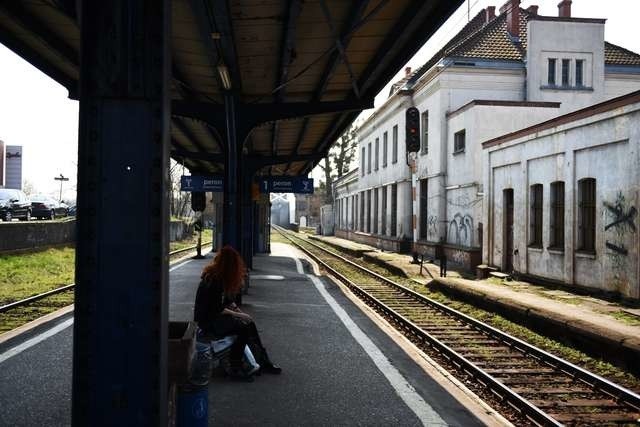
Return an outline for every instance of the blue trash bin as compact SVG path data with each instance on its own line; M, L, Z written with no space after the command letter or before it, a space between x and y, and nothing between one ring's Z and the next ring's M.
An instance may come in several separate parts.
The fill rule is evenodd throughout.
M177 412L176 427L207 427L208 423L208 386L203 386L185 385L178 388L177 405Z

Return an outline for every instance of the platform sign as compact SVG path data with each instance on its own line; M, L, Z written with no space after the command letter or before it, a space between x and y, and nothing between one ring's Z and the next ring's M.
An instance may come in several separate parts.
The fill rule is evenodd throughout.
M181 191L202 192L223 192L223 184L224 182L222 177L214 176L208 176L190 175L190 176L181 176Z
M313 186L314 182L313 178L289 177L268 177L259 179L260 193L285 193L308 194L313 194L314 190Z

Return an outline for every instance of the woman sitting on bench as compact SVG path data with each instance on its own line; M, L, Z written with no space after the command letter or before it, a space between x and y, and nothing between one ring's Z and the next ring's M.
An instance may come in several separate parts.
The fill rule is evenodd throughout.
M275 374L281 374L281 368L275 365L270 361L265 349L262 345L256 326L252 318L238 309L233 302L241 290L243 283L246 269L242 258L235 249L228 245L221 249L213 260L203 270L200 283L197 291L194 312L194 319L202 331L207 335L220 338L230 335L238 336L230 349L230 376L239 379L247 379L251 378L250 374L244 370L242 361L245 345L249 345L251 350L260 366L260 371Z

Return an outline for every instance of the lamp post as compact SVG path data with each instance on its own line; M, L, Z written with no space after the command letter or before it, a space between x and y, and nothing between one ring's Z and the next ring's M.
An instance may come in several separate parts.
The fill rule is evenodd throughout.
M65 177L61 174L60 173L59 177L54 177L54 180L56 180L60 181L60 187L59 200L61 203L62 199L62 190L63 182L65 181L69 181L69 178Z

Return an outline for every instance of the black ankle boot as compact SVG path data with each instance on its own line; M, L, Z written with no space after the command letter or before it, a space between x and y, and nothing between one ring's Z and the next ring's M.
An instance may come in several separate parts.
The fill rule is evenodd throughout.
M242 381L247 382L253 382L254 380L253 376L246 371L241 365L239 366L234 364L230 366L226 372L229 377L234 380Z
M263 372L271 374L277 374L275 375L281 374L282 370L282 368L276 365L275 365L270 361L261 366L261 372Z
M282 368L272 363L269 357L265 348L263 346L262 351L262 360L260 363L261 368L260 371L271 374L281 374Z

